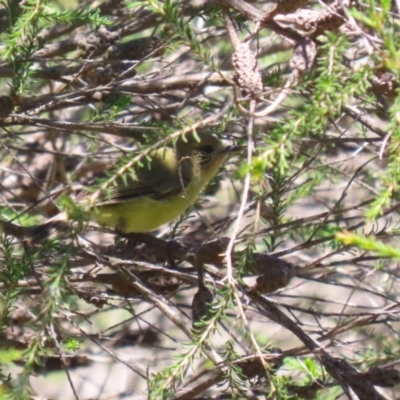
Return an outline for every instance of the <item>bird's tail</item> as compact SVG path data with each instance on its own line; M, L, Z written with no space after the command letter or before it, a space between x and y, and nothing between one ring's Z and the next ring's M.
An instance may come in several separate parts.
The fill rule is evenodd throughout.
M21 240L32 243L39 243L47 239L55 232L65 232L69 227L66 213L61 213L44 223L27 227L22 226L6 221L0 220L0 234L3 233Z

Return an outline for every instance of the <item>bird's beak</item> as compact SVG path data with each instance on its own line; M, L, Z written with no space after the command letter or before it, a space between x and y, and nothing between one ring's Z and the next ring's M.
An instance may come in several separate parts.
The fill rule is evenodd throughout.
M221 152L224 153L238 153L246 149L247 146L243 146L235 145L237 146L232 145L228 145L223 148Z

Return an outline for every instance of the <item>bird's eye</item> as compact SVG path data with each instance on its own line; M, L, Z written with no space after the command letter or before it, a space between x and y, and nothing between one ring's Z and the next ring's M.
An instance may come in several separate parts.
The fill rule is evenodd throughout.
M209 154L213 153L214 149L215 148L211 145L206 145L201 147L200 146L199 150L204 153Z

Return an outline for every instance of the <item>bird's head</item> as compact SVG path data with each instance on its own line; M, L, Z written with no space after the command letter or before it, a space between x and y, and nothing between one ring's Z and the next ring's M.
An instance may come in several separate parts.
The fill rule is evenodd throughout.
M219 170L229 157L232 154L241 150L242 146L230 146L226 145L214 134L203 132L196 135L189 134L179 139L177 143L177 149L181 162L187 162L191 161L194 174L200 176L201 180L209 181L213 176L217 174Z

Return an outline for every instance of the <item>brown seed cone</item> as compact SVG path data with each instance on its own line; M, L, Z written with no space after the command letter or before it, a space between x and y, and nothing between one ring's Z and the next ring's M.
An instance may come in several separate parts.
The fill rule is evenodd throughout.
M347 20L344 7L348 8L356 4L353 0L338 0L331 4L328 8L323 11L320 15L313 23L315 27L313 34L313 38L327 31L337 31Z
M240 88L241 88L244 94L249 94L253 96L257 96L259 94L263 91L263 85L261 75L258 69L257 60L254 54L251 50L248 43L241 43L236 46L236 49L232 57L232 62L235 68L236 74L236 79Z
M323 15L315 22L316 28L313 34L314 37L319 35L327 31L330 31L335 32L346 22L343 16L344 15L329 13L331 14L325 14Z
M13 100L8 96L0 96L0 117L7 117L13 111L14 107Z
M82 288L76 287L75 290L76 294L82 299L89 304L93 305L97 308L101 309L105 306L104 305L108 304L108 297L105 293L101 293L99 290L91 288Z
M386 71L387 72L378 73L372 81L372 86L375 93L381 95L387 96L389 98L394 98L397 96L397 92L399 87L399 82L397 82L395 76L392 72Z
M306 32L305 34L314 38L319 35L324 33L326 31L337 31L347 20L344 7L348 8L354 5L354 0L344 0L342 1L336 1L322 11L306 9L302 9L293 14L289 15L288 18L291 22L295 24L296 28Z
M194 323L200 321L203 317L207 317L209 314L210 308L214 298L214 296L210 289L204 286L201 286L193 297L192 306L192 319L193 327L195 327Z
M289 63L289 65L292 71L298 71L299 73L303 73L311 70L315 62L317 53L317 48L315 43L312 39L304 38L298 43L294 49L292 57Z
M144 271L137 274L139 279L143 281L147 286L157 294L170 295L174 293L179 289L183 282L177 278L159 271Z
M116 44L110 47L107 52L107 58L111 60L140 60L150 54L159 47L160 47L161 41L157 36L153 36L133 40L123 43ZM160 48L155 52L154 56L161 56L165 52L165 48Z
M182 283L179 279L163 273L160 271L144 271L136 273L136 275L146 286L157 294L168 295L172 294L178 290ZM136 290L130 283L130 282L120 275L112 273L106 273L102 274L99 274L89 279L94 282L111 285L113 291L120 295L128 297L138 296L139 294Z
M262 294L266 294L274 292L276 290L288 285L295 274L296 270L292 264L277 257L264 254L255 253L249 261L248 261L246 266L247 270L262 274L256 279L256 285L251 288L251 291L256 291Z
M308 0L278 0L277 3L277 11L276 9L277 14L287 14L292 13L294 12L308 3Z
M225 252L230 240L228 237L223 237L223 238L202 244L197 251L196 256L197 259L200 264L211 264L217 267L223 267L225 264Z
M131 67L126 64L116 61L111 63L103 60L98 62L87 64L82 72L81 77L87 82L93 85L104 85L108 83L114 79L121 77L123 73ZM129 73L124 75L124 79L132 78L136 75L136 71L133 68Z
M253 357L244 359L236 363L242 370L243 374L249 379L253 378L257 376L265 376L266 372L262 362L258 356ZM268 369L272 370L276 370L280 368L283 364L283 357L278 359L271 362L265 361L268 365ZM282 350L278 348L272 348L268 350L268 353L282 353Z
M242 369L243 375L250 379L255 377L258 376L265 376L266 372L264 367L259 357L255 357L253 358L238 362L237 365Z
M41 356L37 359L33 365L33 371L39 374L48 373L62 370L63 371L67 368L71 370L75 368L89 366L93 361L85 355L75 354L74 355L62 358L58 355L51 355Z
M89 34L81 34L77 41L78 47L82 52L84 57L95 57L103 53L119 39L119 34L115 32L112 32L103 26L96 31Z
M400 383L400 373L398 370L391 368L372 367L366 372L361 375L365 375L365 378L369 380L373 385L383 387L392 387ZM360 377L357 378L360 379Z

